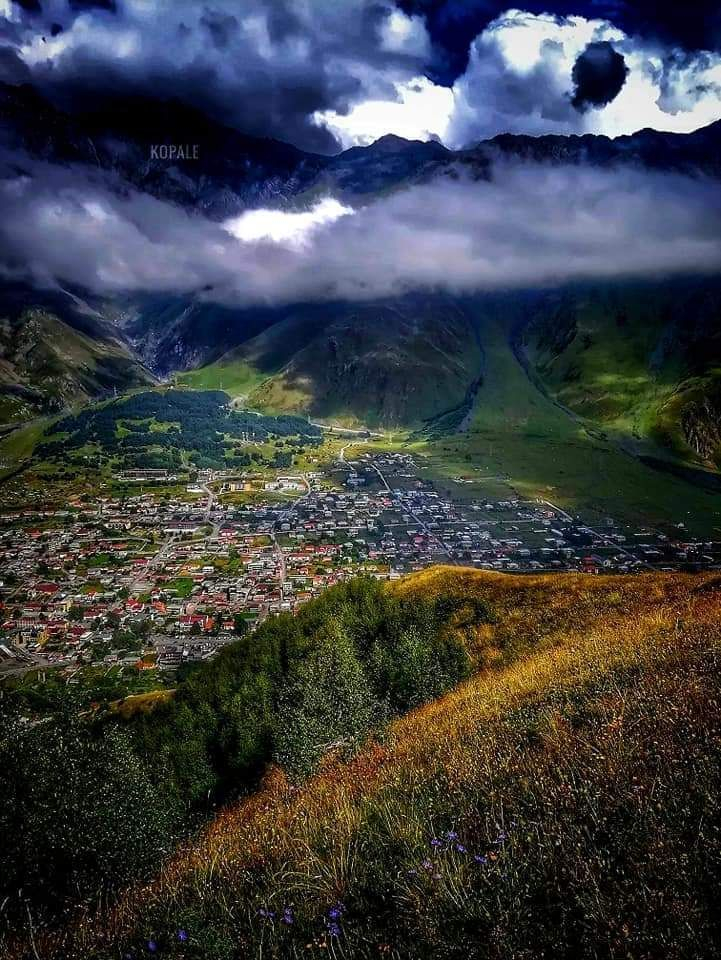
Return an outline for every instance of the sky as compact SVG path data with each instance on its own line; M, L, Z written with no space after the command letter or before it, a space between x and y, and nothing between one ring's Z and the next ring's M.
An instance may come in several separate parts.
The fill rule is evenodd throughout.
M434 138L455 149L501 133L546 134L594 133L616 136L645 128L688 133L721 117L721 5L712 0L685 3L644 0L531 0L518 9L490 0L173 0L0 0L0 77L8 82L32 82L71 110L100 104L104 96L124 92L176 97L247 133L278 138L310 151L326 153L369 143L387 133L424 140Z

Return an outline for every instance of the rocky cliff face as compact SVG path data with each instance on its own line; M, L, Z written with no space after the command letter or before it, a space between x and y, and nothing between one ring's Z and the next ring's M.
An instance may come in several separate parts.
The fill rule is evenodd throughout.
M699 400L689 403L681 412L681 425L686 442L702 460L715 463L721 468L721 397L705 396Z

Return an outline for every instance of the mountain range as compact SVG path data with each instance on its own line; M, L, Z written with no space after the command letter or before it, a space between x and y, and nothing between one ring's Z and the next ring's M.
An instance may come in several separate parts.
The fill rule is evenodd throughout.
M363 302L302 303L279 307L237 308L212 303L202 290L196 297L151 295L100 299L83 289L43 291L13 280L0 286L0 416L6 424L143 383L177 376L190 385L221 387L262 409L311 413L349 423L450 431L472 427L473 411L495 400L484 393L488 360L486 315L498 309L498 296L455 297L437 292ZM4 177L23 171L22 158L56 165L94 168L116 192L134 189L219 221L259 206L298 211L327 194L352 205L439 177L487 180L498 159L604 168L623 166L721 179L721 121L686 136L643 130L631 137L502 135L456 152L436 142L407 141L393 135L331 157L308 153L278 141L245 136L176 101L121 96L107 102L102 111L67 114L29 85L0 87L0 122ZM714 279L635 282L612 280L543 292L502 295L508 349L541 392L571 415L598 425L640 456L695 463L716 470L721 454L721 326L719 285ZM197 159L158 160L150 148L157 143L198 144Z

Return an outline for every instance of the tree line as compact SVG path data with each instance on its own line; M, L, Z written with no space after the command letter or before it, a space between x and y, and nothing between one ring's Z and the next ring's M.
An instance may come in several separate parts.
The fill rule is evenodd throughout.
M218 804L253 788L270 763L276 762L295 780L309 776L328 751L350 752L395 716L442 694L468 675L472 667L463 630L489 620L483 604L465 605L452 598L406 601L369 578L360 578L330 589L296 613L271 617L255 631L240 638L179 682L174 696L148 713L139 713L124 721L116 713L90 718L66 707L54 715L30 720L13 714L13 705L0 700L2 728L0 740L0 903L8 898L6 911L24 915L27 905L50 911L109 891L152 870L175 843Z

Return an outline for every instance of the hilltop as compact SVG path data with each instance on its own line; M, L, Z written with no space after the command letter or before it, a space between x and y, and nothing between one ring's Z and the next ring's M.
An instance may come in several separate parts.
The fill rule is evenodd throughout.
M721 844L717 828L721 779L718 718L721 581L717 576L661 575L597 578L580 575L515 577L436 567L387 588L407 604L459 601L448 623L473 662L473 675L449 693L400 717L351 757L329 755L310 779L300 782L271 767L256 793L224 809L206 829L157 871L154 881L131 887L108 912L73 928L61 942L36 938L40 956L110 957L120 948L136 957L151 941L162 956L217 958L263 955L277 957L333 953L345 956L526 958L531 956L686 957L713 956L720 942L715 906ZM470 621L464 612L470 604L485 614Z

